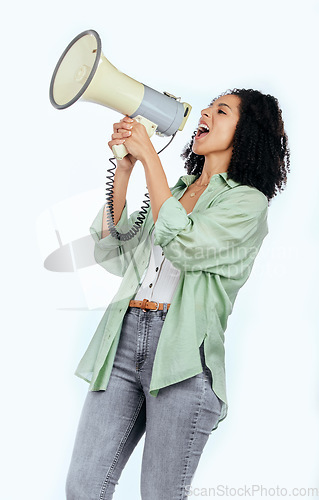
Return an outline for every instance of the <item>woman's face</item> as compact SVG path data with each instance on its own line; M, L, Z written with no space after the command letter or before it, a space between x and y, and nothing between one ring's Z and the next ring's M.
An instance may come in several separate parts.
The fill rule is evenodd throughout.
M234 135L237 123L239 119L239 114L240 98L235 95L225 95L215 100L212 105L201 111L201 117L197 133L195 137L192 150L195 154L207 156L225 152L229 154L232 150Z

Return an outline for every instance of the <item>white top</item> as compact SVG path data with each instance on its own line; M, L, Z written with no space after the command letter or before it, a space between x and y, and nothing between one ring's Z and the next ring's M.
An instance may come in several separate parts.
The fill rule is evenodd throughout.
M180 272L177 268L173 266L171 262L165 258L161 245L154 245L154 229L151 236L151 254L149 264L142 277L140 282L140 286L133 300L141 300L146 299L161 303L171 303L180 278Z

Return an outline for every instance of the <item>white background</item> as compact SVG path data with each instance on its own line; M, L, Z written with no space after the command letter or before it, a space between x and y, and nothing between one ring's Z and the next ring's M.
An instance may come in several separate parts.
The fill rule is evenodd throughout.
M290 1L228 1L174 2L166 0L156 3L143 1L93 2L55 0L51 5L37 1L8 3L2 25L2 139L1 226L2 230L1 413L1 500L60 500L64 499L64 484L79 416L88 385L72 374L119 282L96 265L91 268L105 302L104 307L89 308L85 286L91 278L75 273L56 273L45 270L43 263L44 236L38 225L40 215L60 203L96 189L100 194L73 220L85 235L98 209L104 202L104 185L109 153L107 146L113 122L121 115L100 106L80 102L65 111L56 111L49 102L48 89L53 70L61 53L74 36L87 29L94 29L101 35L104 55L121 71L159 91L167 90L193 105L193 110L186 126L161 157L170 186L185 172L179 155L195 128L202 108L207 106L212 98L229 88L253 88L275 95L281 104L291 148L291 171L287 189L272 202L269 213L269 233L258 257L251 278L239 294L226 334L227 371L229 414L209 439L193 482L204 498L205 488L236 488L261 485L265 488L305 488L318 486L318 321L317 257L318 253L318 78L317 73L319 5L318 0ZM118 500L138 499L142 440L128 463L114 497ZM140 206L146 188L141 165L136 168L128 196L129 212ZM167 141L158 137L153 139L159 149Z

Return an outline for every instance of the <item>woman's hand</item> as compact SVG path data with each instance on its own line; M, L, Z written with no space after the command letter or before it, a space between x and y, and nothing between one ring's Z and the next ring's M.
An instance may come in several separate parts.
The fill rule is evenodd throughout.
M129 154L130 162L133 158L135 165L136 160L140 160L143 164L148 161L157 156L157 154L147 133L145 126L137 121L126 116L126 117L122 119L120 123L115 123L113 127L114 128L114 132L112 136L112 141L108 142L110 147L115 144L124 144Z
M108 142L108 146L112 149L112 146L117 145L123 144L128 137L130 137L133 123L133 120L126 115L120 122L113 125L113 132L111 141ZM120 169L125 170L132 170L137 160L132 154L128 154L121 160L117 160L117 165Z
M131 124L132 128L130 130L131 133L125 141L125 146L130 154L132 154L136 159L141 161L144 167L146 167L148 163L154 161L158 156L154 148L147 131L145 126L137 120L132 120Z

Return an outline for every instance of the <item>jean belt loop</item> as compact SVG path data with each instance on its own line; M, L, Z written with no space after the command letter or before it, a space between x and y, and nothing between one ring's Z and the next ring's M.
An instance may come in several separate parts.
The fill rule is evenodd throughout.
M166 313L167 311L167 303L163 303L163 313Z

